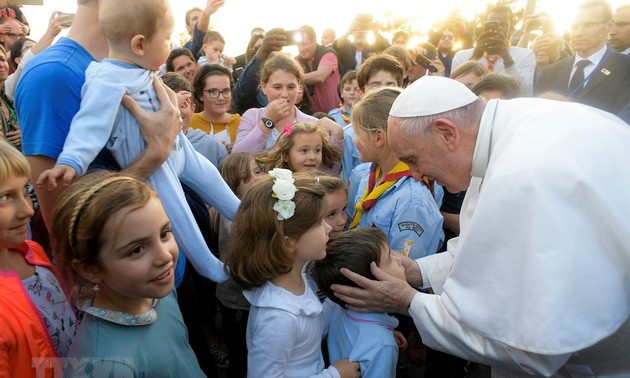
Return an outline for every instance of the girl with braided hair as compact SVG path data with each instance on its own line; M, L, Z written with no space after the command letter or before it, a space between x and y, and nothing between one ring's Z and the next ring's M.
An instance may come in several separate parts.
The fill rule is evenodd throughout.
M171 231L171 224L156 193L145 183L134 178L116 173L101 172L84 175L64 193L54 214L53 235L57 242L56 251L61 269L79 308L86 313L68 354L75 362L66 364L64 376L173 376L200 377L204 375L187 340L187 335L174 291L174 270L178 256L178 247Z

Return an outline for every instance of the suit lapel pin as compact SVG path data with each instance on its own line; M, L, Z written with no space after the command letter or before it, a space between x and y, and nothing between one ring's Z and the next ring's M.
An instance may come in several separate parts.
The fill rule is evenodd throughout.
M602 68L601 71L603 74L607 76L611 74L611 72L605 68Z

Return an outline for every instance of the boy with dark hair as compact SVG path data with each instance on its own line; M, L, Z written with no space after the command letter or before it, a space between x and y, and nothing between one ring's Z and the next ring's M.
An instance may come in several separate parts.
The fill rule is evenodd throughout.
M385 234L376 227L353 229L329 240L326 250L326 257L311 264L311 274L319 287L328 297L323 305L331 307L332 314L328 320L328 335L327 342L330 361L336 361L343 357L359 362L362 377L394 377L398 358L398 348L393 331L398 324L397 319L386 314L376 313L359 313L345 308L346 303L335 296L330 288L331 284L356 285L339 272L342 267L366 277L374 279L369 267L373 262L389 274L404 279L405 273L400 254L389 249Z

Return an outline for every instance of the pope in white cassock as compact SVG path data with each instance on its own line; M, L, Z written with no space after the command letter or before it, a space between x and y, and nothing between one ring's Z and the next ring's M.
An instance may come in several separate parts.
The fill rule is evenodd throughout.
M416 177L428 175L454 193L468 189L462 209L460 237L451 241L446 252L405 262L408 283L388 275L373 264L372 269L378 282L342 270L362 288L332 285L337 294L355 310L409 313L427 346L492 366L492 377L510 377L531 374L550 376L630 376L630 166L630 127L615 116L580 104L539 99L492 100L488 102L472 94L464 85L447 78L427 76L416 81L399 96L391 109L388 130L389 143L400 160L408 164ZM431 288L434 294L417 292L409 284L422 288Z

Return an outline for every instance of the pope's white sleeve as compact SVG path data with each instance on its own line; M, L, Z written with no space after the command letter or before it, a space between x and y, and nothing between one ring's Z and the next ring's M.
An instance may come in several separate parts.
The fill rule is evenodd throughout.
M431 348L444 351L468 360L492 366L498 366L510 369L519 369L528 374L540 374L548 376L554 373L568 361L572 353L555 355L546 355L527 352L497 341L486 338L482 335L474 332L457 322L445 309L442 302L443 298L438 295L419 293L414 296L409 311L422 338L423 343Z
M453 264L458 238L449 239L447 251L423 257L416 260L420 268L423 284L420 288L424 289L431 287L434 293L441 294L443 290L443 285L450 271Z

